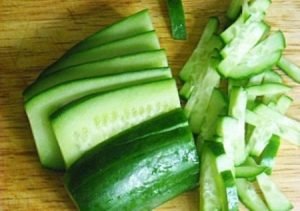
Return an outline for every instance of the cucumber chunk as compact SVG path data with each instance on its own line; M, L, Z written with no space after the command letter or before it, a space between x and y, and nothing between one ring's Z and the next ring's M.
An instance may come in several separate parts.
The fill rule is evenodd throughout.
M81 159L74 163L65 175L65 184L70 194L80 210L90 211L91 210L114 210L112 211L127 210L137 211L140 210L151 210L166 201L196 186L199 178L199 162L192 134L190 130L187 126L187 121L182 111L179 109L145 122L106 141L85 154ZM149 132L149 128L156 128Z
M292 210L293 206L289 200L286 197L277 187L273 181L264 173L261 174L257 176L257 181L261 190L268 206L270 210L275 211L287 211Z
M75 66L69 67L48 75L40 78L28 87L23 93L25 101L49 88L50 88L59 84L74 80L93 77L103 76L141 70L144 70L150 68L154 68L167 67L168 65L166 55L164 50L156 50L154 51L149 51L135 54L127 55L99 61L84 64Z
M47 90L32 98L25 103L25 108L31 127L40 159L43 166L56 169L64 169L64 164L63 159L57 141L53 132L49 118L52 113L63 106L77 99L90 94L108 91L132 85L153 81L171 78L171 72L169 68L148 70L103 77L85 79L73 81L56 86Z
M87 50L78 52L73 54L67 55L52 65L47 69L47 74L45 73L43 77L51 72L55 72L68 67L72 66L100 60L103 59L113 58L113 57L136 53L153 50L159 49L160 47L159 41L155 31L150 31L143 33L127 38L120 40L115 41L91 48Z
M174 80L166 80L162 81L149 83L143 85L133 86L115 91L103 94L89 96L66 106L54 113L51 117L53 129L64 158L67 168L87 151L96 145L104 141L112 136L144 121L173 109L180 107L179 97L178 97L176 85Z

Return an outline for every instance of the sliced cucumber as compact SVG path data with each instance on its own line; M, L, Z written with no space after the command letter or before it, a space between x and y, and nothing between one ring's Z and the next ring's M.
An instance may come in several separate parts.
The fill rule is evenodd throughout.
M219 60L211 59L210 63L207 69L203 74L202 77L198 78L197 83L196 83L193 91L184 109L185 112L189 118L190 125L194 133L199 133L200 131L201 126L203 123L205 112L206 111L214 88L218 86L220 82L220 76L217 71L216 68L216 62L217 64Z
M52 125L57 139L62 152L63 157L67 167L68 167L75 161L85 152L110 137L144 121L171 110L180 107L180 103L178 97L176 85L174 80L166 80L155 82L137 86L133 86L104 94L94 95L84 98L69 105L57 111L52 117Z
M240 165L242 166L235 167L235 177L238 178L243 178L250 179L255 177L263 172L267 171L265 166L251 165Z
M265 172L270 175L272 172L273 167L275 163L275 159L277 154L279 150L280 144L280 137L273 135L269 142L266 146L259 159L260 161L260 165L263 166L267 167L266 171Z
M136 53L153 50L159 49L160 47L159 41L155 31L150 31L144 33L127 38L120 40L114 41L83 51L65 56L65 57L59 60L47 69L47 73L43 74L43 77L51 72L55 72L64 68L72 66L100 60L103 59L113 58L113 57Z
M205 52L206 52L208 48L210 50L211 48L206 46L208 42L218 29L219 25L219 21L217 17L213 17L208 20L208 21L207 25L205 27L201 37L195 49L184 66L180 73L180 78L185 81L187 81L192 73L197 72L197 68L199 67L198 63L201 61L198 58L202 57Z
M256 191L253 185L245 179L239 178L240 179L236 179L236 184L238 192L239 197L243 203L249 210L258 211L267 211L269 210L262 199L261 198Z
M149 12L150 11L146 9L125 18L95 33L88 37L84 40L77 44L68 51L68 53L73 53L86 50L109 42L121 39L139 34L148 31L154 30Z
M236 62L221 62L218 68L220 73L222 73L226 77L238 79L261 73L263 71L267 69L271 69L277 62L281 56L281 52L285 47L285 40L282 32L278 31L273 33L265 39L259 43L253 48L244 56L242 61L237 65L232 65ZM263 56L268 54L268 57ZM247 42L247 40L244 41Z
M295 64L289 60L282 56L278 62L277 64L290 78L299 83L300 83L300 68Z
M227 104L225 101L224 97L220 90L216 89L215 88L210 99L207 110L205 115L203 124L201 128L200 129L200 133L201 137L205 140L212 140L216 133L216 129L218 117L225 112L225 107L226 109Z
M104 60L88 63L67 68L48 75L43 77L36 81L27 88L23 93L25 101L49 88L59 84L74 80L86 78L102 76L134 71L140 70L144 70L150 68L168 67L166 55L164 50L156 50L135 54L122 56Z
M196 186L199 178L199 161L196 150L191 131L187 126L187 121L181 109L179 109L145 122L108 140L103 144L97 146L87 153L66 172L65 179L65 184L71 196L80 210L90 211L95 210L110 210L114 211L127 210L135 211L144 210L151 210L166 201Z
M239 16L242 6L244 1L242 0L231 0L229 7L226 14L229 19L234 20Z
M58 144L50 125L49 117L51 114L62 106L81 97L94 93L102 92L142 83L169 78L171 78L171 72L169 68L160 68L162 69L157 69L128 73L119 74L119 75L94 78L84 79L61 84L45 91L27 101L25 105L26 112L30 123L41 163L46 167L57 169L64 169L64 164Z
M270 210L275 211L287 211L292 210L293 206L289 200L283 194L265 173L263 173L257 176L257 181L265 199L268 207L269 207Z
M246 158L245 143L245 118L247 103L247 92L242 88L233 87L230 94L229 109L229 115L236 119L237 121L236 128L234 128L235 132L234 131L234 136L231 144L233 145L234 149L234 164L237 165L243 163Z
M167 0L167 4L168 10L171 26L171 31L173 39L180 40L186 40L187 36L186 28L185 23L185 18L183 6L181 0Z
M249 95L256 96L273 95L280 94L284 94L290 91L291 89L292 88L288 86L283 84L277 83L262 83L264 84L253 86L251 86L247 88L247 92Z

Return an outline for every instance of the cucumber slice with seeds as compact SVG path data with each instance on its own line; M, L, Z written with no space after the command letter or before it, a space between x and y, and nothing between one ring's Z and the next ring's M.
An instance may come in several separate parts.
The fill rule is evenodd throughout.
M54 113L51 118L52 126L66 164L67 168L82 155L88 150L110 137L142 122L149 119L171 110L180 107L179 97L178 97L176 85L174 80L165 80L157 82L149 83L142 85L134 86L98 95L93 95L82 99L66 106Z
M171 72L169 68L160 68L162 69L157 69L126 73L110 76L77 80L64 83L49 89L32 98L25 103L25 108L32 130L38 152L42 165L49 168L60 169L64 169L64 162L57 141L53 132L49 118L50 115L58 109L67 104L77 99L90 94L108 91L132 85L140 84L142 83L171 78Z
M86 78L118 74L126 72L131 72L148 69L153 68L167 67L168 65L166 55L164 50L156 50L154 51L144 52L136 54L127 55L99 61L84 64L75 66L61 70L43 77L36 81L28 87L26 89L23 94L25 101L49 88L59 84L74 80Z

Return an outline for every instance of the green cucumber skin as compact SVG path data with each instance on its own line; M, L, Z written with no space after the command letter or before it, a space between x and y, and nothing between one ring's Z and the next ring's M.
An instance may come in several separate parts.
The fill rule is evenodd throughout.
M40 78L29 86L23 93L25 103L31 98L46 90L50 88L69 81L77 80L81 79L94 77L105 76L116 74L120 74L128 72L133 72L148 69L151 71L151 69L158 68L167 67L168 65L167 59L166 55L165 50L156 50L152 51L148 51L140 53L127 55L125 56L120 56L108 59L78 65L63 69L54 73L50 73L46 76Z
M124 55L137 53L147 51L156 50L160 49L159 41L157 35L155 31L148 31L131 37L120 40L113 41L87 50L69 55L66 56L56 62L47 69L47 73L43 74L44 77L49 74L60 70L69 67L86 63L96 61L112 58L118 56L122 56Z
M188 127L180 127L173 130L148 136L140 139L131 140L126 138L126 133L109 141L99 145L94 149L86 154L83 158L74 163L65 175L65 184L77 205L82 210L88 211L99 210L142 210L149 210L185 191L196 186L198 181L199 173L199 162L192 134ZM138 130L142 130L142 125Z

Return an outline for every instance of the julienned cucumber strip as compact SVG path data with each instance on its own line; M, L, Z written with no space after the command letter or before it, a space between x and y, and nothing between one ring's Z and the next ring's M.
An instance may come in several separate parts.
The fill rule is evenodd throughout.
M241 11L242 6L244 1L242 0L231 0L231 2L228 9L226 14L229 19L234 20L238 17Z
M153 51L150 51L122 56L104 60L79 65L64 69L40 78L28 87L26 89L23 94L24 96L24 100L26 101L38 94L52 87L69 81L87 78L111 75L118 74L126 72L131 72L148 69L151 71L151 68L155 68L166 67L168 66L165 50L157 50Z
M194 72L191 73L189 78L185 83L180 91L180 96L186 99L188 99L192 93L197 83L200 83L207 72L209 67L211 58L216 61L215 57L215 54L219 54L216 49L220 49L223 45L222 41L221 41L219 36L215 35L213 35L206 45L206 50L203 54L200 61L196 64L194 64L198 66L197 67Z
M82 155L88 150L110 137L142 122L166 112L176 108L180 107L179 99L175 82L169 79L151 83L147 83L143 85L133 86L127 88L121 89L103 94L97 94L86 97L62 108L54 113L51 118L52 122L52 126L64 158L67 168Z
M204 123L201 127L200 136L205 140L212 140L215 134L217 123L218 118L220 115L225 113L225 109L227 106L227 104L221 91L215 88L211 96L208 106L204 119Z
M197 70L199 66L198 63L202 60L199 60L207 50L206 45L207 43L210 39L217 31L219 26L219 22L218 18L214 17L210 18L209 18L207 25L205 27L201 37L195 49L182 69L179 75L182 80L187 81L192 73L197 71Z
M232 137L232 146L234 149L233 156L235 165L239 165L239 164L243 163L246 157L245 144L245 119L247 103L247 93L243 88L239 87L233 87L230 93L229 108L229 115L236 119L237 123L234 134L234 137Z
M242 12L238 19L232 24L223 32L221 34L222 39L227 43L228 43L235 37L239 34L241 29L245 23L247 21L258 22L263 20L265 16L265 13L269 6L271 2L270 0L255 0L249 5L248 6L248 2L244 1ZM234 1L240 1L238 0L231 0Z
M264 150L259 158L259 163L261 166L265 166L267 168L265 172L270 175L271 175L273 167L274 167L275 163L275 159L279 150L280 144L280 137L273 135L269 142L266 146Z
M70 194L79 208L86 211L99 210L110 210L114 211L127 210L135 211L142 210L151 210L166 201L196 186L199 175L199 161L196 150L191 131L187 126L187 121L181 109L176 110L145 122L108 140L103 144L98 145L86 154L68 170L65 176L65 184ZM148 132L149 128L155 128L149 135ZM145 130L145 135L140 132ZM164 123L168 123L167 127Z
M258 74L267 69L271 69L277 62L281 56L281 52L285 47L285 40L282 32L278 31L274 32L265 39L259 43L253 48L244 56L242 61L238 65L234 65L235 62L231 63L232 62L221 62L218 68L219 72L226 77L238 79L248 77L252 75ZM243 41L247 42L247 38ZM265 57L266 54L269 57Z
M168 66L166 55L164 49L159 49L161 50L148 51L135 54L129 54L124 56L120 56L108 59L87 63L66 68L54 73L52 73L39 79L25 90L24 95L25 99L27 99L39 92L60 83L76 79L79 79L97 76L103 76L133 71L150 68L163 67Z
M181 0L167 0L167 4L168 10L171 26L172 37L175 39L181 40L185 40L187 37L187 35L185 23L185 18L183 6Z
M256 125L255 129L253 129L253 130L250 137L248 141L247 149L250 154L259 157L263 151L271 138L274 130L274 125L270 124L269 124L265 121L261 121L262 126ZM278 99L278 101L271 107L276 110L283 114L287 112L287 110L292 102L292 100L288 97L284 95Z
M240 165L242 166L235 167L235 177L238 178L243 178L250 179L255 177L260 174L266 170L266 167L264 166L260 166L254 165L256 166L246 165Z
M77 99L94 93L105 92L132 85L142 84L142 83L171 78L171 72L169 68L159 68L155 69L121 74L111 76L90 78L67 82L51 88L33 97L25 103L25 108L32 130L40 160L43 166L56 169L63 169L64 165L63 158L49 120L49 116L58 109L67 104Z
M280 75L274 71L270 70L265 72L264 82L265 84L270 83L278 83L282 84L283 82L283 81ZM263 96L263 103L265 104L269 104L271 102L275 102L281 95L282 94L274 93L275 94L270 93L272 94L267 94Z
M139 12L132 15L104 28L88 37L84 40L80 42L70 49L67 53L73 53L86 50L102 44L132 36L148 31L154 30L150 16L150 15L148 10L143 10Z
M258 211L264 211L268 210L268 209L264 202L258 194L255 189L252 183L248 182L246 179L238 178L240 179L236 179L236 184L238 192L239 198L248 209Z
M278 62L277 64L281 69L283 71L292 79L297 82L300 83L300 68L295 64L289 60L282 56Z
M204 118L207 107L213 91L215 87L217 87L220 81L220 76L217 72L216 67L216 63L218 63L218 59L213 59L211 58L209 62L209 66L208 67L205 71L202 76L203 76L195 85L194 89L189 99L184 108L184 110L189 119L189 122L193 132L195 133L199 133L200 131L201 126L203 123Z
M264 83L260 85L251 86L246 89L248 94L252 96L260 96L269 95L284 94L290 91L291 89L292 88L288 86L283 84L277 83Z
M238 210L238 202L237 191L235 185L235 181L231 171L232 167L228 161L226 163L226 155L224 149L223 144L212 141L208 141L203 143L200 178L200 210L206 211L215 210Z
M113 58L113 57L136 53L153 50L158 50L160 47L159 41L155 31L148 31L131 37L120 40L114 41L98 46L91 48L87 50L72 54L66 56L59 60L47 69L48 73L51 72L55 72L64 68L72 66L100 60L103 59Z
M293 206L289 200L283 194L265 173L263 173L257 176L257 181L262 192L265 200L270 210L279 211L287 211L292 210Z

